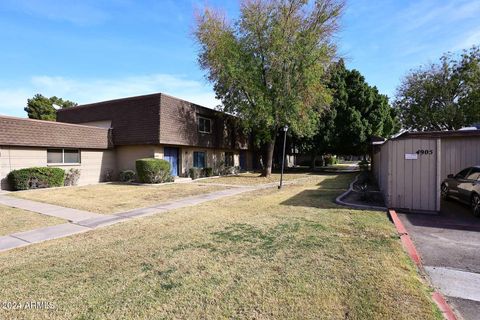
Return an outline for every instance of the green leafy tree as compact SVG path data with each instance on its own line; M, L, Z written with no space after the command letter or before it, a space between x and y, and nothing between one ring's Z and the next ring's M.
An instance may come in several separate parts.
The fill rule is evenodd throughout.
M480 121L480 47L474 47L465 51L458 57L447 53L441 57L439 62L411 71L403 80L398 88L394 105L400 116L401 123L404 128L409 130L428 131L455 130Z
M292 133L300 137L313 135L317 126L322 109L328 104L330 98L322 77L335 54L335 48L332 37L337 30L339 17L342 11L343 4L334 0L320 0L310 5L307 0L283 0L279 1L259 0L242 1L240 19L230 24L223 15L208 8L198 15L195 35L200 47L199 58L200 66L208 72L208 79L213 83L217 98L222 101L224 111L237 115L248 130L253 131L257 142L264 149L264 175L270 175L272 166L273 151L277 134L281 127L288 125Z
M27 100L27 105L24 109L27 113L29 118L34 119L53 121L56 121L56 108L66 108L73 107L77 105L77 103L68 100L64 100L55 96L48 98L40 94L36 94L33 98Z
M316 134L310 137L296 138L295 144L299 149L300 153L306 155L310 155L311 159L311 168L315 168L317 159L318 156L330 152L334 149L335 125L336 112L335 108L330 107L322 112Z
M398 131L400 127L395 111L390 105L387 96L379 93L376 87L369 86L358 70L348 70L345 66L344 62L341 58L337 63L331 65L328 74L327 86L332 95L333 99L329 107L321 116L317 131L313 137L300 139L296 142L302 153L311 155L313 168L317 156L328 153L365 155L368 150L369 138L374 135L387 138Z
M331 68L329 86L333 93L333 101L332 106L336 111L336 115L334 123L335 128L334 132L332 152L340 154L366 154L368 150L369 139L373 135L387 138L399 130L399 124L394 110L390 105L387 96L379 93L377 88L369 85L359 71L355 70L348 70L345 66L344 61L341 60Z

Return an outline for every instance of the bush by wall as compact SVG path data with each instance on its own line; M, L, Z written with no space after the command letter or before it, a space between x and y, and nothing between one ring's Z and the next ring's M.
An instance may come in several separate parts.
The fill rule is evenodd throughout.
M205 178L206 177L210 177L213 176L213 168L209 167L207 167L203 169L204 173Z
M224 168L220 174L221 175L238 175L240 171L240 167L236 166L228 166Z
M331 165L338 164L338 160L336 156L332 155L328 155L330 156L325 156L324 158L326 166L327 165Z
M170 174L170 163L166 160L151 158L147 158L143 159L136 159L136 168L138 180L143 183L160 183L169 182L173 181L173 177Z
M189 177L193 180L203 177L203 169L201 168L193 167L189 169Z
M119 177L120 181L123 182L133 182L135 179L136 175L135 171L131 170L124 170L120 172Z
M65 173L64 186L73 186L77 185L80 177L80 169L71 168L66 172Z
M29 168L14 170L9 173L7 177L10 186L14 191L20 190L24 190L40 188L57 187L64 186L65 175L65 171L60 168L48 167L32 167L34 168Z

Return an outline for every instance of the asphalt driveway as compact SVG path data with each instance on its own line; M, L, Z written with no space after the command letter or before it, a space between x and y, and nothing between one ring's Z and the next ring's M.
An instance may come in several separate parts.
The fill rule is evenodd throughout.
M413 214L397 214L402 221L421 255L423 264L434 286L438 288L448 299L456 310L467 320L479 319L480 309L480 219L473 217L467 206L451 201L446 201L441 204L442 209L439 215Z

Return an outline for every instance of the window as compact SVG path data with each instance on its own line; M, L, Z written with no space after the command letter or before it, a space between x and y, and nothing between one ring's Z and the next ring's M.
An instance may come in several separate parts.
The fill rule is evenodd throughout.
M80 151L77 149L47 149L47 163L52 164L79 164L80 162Z
M194 152L194 167L200 168L204 168L205 166L205 152Z
M472 168L471 172L470 172L466 178L468 180L472 180L474 181L479 180L480 176L480 168Z
M466 168L468 169L465 169L459 172L455 177L455 179L465 179L465 178L469 172L471 168Z
M211 119L199 116L198 119L198 128L199 132L204 133L211 133Z
M233 152L225 152L225 166L229 167L233 167L234 165L234 157Z

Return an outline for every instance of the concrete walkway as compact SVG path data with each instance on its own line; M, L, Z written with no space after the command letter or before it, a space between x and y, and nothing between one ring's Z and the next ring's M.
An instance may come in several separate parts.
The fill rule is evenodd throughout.
M19 208L66 219L72 222L12 234L0 237L0 252L49 240L66 237L71 235L89 231L98 228L114 224L136 218L166 212L174 209L197 205L206 202L228 197L255 190L265 186L258 187L239 187L188 197L173 201L158 204L148 207L136 209L111 215L103 215L41 203L13 198L4 195L0 195L0 203L9 206Z
M278 182L250 186L244 185L233 185L217 184L222 186L231 187L229 189L188 197L168 202L161 203L151 206L127 211L109 215L95 213L73 209L27 200L10 197L6 194L0 194L0 204L35 212L64 219L70 222L61 224L8 235L0 237L0 252L32 244L68 236L84 232L136 218L143 217L166 212L174 209L197 205L206 202L232 196L251 191L278 187ZM285 186L309 179L309 177L306 177L283 182ZM208 183L209 186L216 185L215 183Z
M0 204L6 206L13 207L42 214L59 218L73 222L104 216L102 215L90 212L73 209L34 201L11 197L7 195L0 195Z

